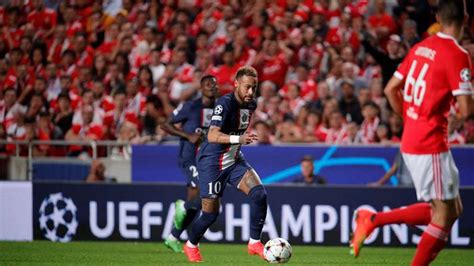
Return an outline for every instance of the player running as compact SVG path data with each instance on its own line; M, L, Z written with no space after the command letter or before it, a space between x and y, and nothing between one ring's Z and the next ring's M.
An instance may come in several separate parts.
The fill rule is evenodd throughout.
M384 89L392 108L404 118L404 129L401 146L402 157L413 179L418 199L427 203L419 203L386 212L373 213L367 210L360 210L355 213L356 227L352 242L353 254L357 258L364 241L375 228L389 224L427 225L416 250L412 265L427 265L434 260L445 245L452 226L462 211L462 207L459 191L459 174L448 146L447 136L448 114L451 102L456 98L462 118L466 119L472 115L472 100L471 67L470 56L457 42L463 35L463 25L467 19L466 9L464 0L439 0L437 18L441 25L441 31L413 47Z
M207 75L201 78L200 86L202 97L186 102L175 109L170 120L162 126L164 130L173 135L180 137L180 142L178 160L179 165L188 180L187 185L187 201L177 200L175 206L174 226L171 233L164 242L165 246L176 252L182 253L183 250L179 240L181 234L185 229L194 219L200 210L201 206L198 183L199 177L195 159L198 148L209 127L213 110L217 96L216 78L211 75ZM174 125L179 123L182 125L180 130Z
M246 161L240 151L242 145L249 144L257 140L256 135L245 133L249 125L251 117L256 108L255 94L257 86L257 71L251 67L241 67L236 74L234 84L235 88L233 93L228 94L218 99L211 121L211 125L207 136L198 154L197 161L200 180L202 207L202 214L195 222L192 227L189 239L184 247L184 252L190 262L203 262L199 249L198 244L206 231L216 220L219 213L220 201L227 182L247 195L250 201L250 239L248 245L248 254L253 255L259 255L263 258L263 245L260 238L267 212L267 194L258 175Z

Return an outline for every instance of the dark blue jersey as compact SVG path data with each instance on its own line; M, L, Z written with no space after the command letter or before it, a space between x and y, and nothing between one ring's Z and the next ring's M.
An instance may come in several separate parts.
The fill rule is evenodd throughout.
M209 107L203 107L202 98L195 99L197 100L188 101L183 104L180 104L173 112L171 119L171 123L176 124L181 122L183 131L190 134L202 132L206 135L210 124L213 110L213 106ZM195 166L196 159L197 147L186 139L182 138L180 139L179 156L179 164L189 163Z
M230 135L243 135L249 126L251 117L257 106L256 101L253 101L243 106L240 106L233 92L228 94L219 98L214 109L210 125L220 127L220 132ZM198 164L201 164L201 167L217 167L221 170L225 169L232 165L236 162L243 158L240 151L241 145L239 144L227 144L209 143L206 137L202 145L198 155Z

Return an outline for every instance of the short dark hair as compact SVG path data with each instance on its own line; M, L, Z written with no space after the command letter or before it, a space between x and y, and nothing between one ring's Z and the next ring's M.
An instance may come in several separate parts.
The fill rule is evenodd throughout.
M122 89L118 89L113 93L113 97L117 96L118 95L126 95L126 91Z
M314 160L313 156L309 155L304 155L301 160L301 162L306 162L304 161L313 162Z
M74 58L76 58L76 54L73 50L69 49L65 50L62 54L62 57L69 55L73 57Z
M256 69L250 66L246 66L239 68L236 74L235 79L238 79L242 77L243 76L249 76L257 78L258 76Z
M57 98L57 100L62 99L64 99L68 101L69 102L71 101L69 95L66 93L60 93Z
M205 75L201 78L200 82L201 86L206 80L215 79L216 79L216 77L212 75L208 74L206 75Z
M454 24L458 26L463 25L465 13L466 12L465 7L465 0L439 0L438 5L437 13L442 23L448 25Z

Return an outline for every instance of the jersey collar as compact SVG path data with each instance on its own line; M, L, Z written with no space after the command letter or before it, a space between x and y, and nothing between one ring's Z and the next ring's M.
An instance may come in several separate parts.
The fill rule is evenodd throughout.
M441 38L446 39L450 39L456 42L458 41L453 37L450 35L446 34L442 32L438 32L436 35Z

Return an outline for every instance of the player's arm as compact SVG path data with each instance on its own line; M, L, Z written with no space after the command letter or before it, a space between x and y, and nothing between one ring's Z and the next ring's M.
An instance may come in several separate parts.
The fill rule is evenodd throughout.
M460 117L463 121L474 117L474 109L473 102L474 90L472 84L472 76L471 69L472 69L470 57L468 53L462 53L462 56L458 56L458 59L448 66L447 75L450 86L451 87L453 96L455 97L458 103Z
M199 133L189 134L178 128L173 124L171 120L169 120L163 124L161 126L163 130L170 134L174 136L177 136L186 139L190 142L194 144L196 144L199 140L201 138L201 134Z
M384 90L385 95L386 95L389 102L395 112L401 116L402 116L403 100L402 90L401 89L403 85L403 80L400 79L395 76L392 76L392 77L387 84Z
M182 123L187 121L189 113L191 112L189 103L184 103L186 104L181 104L172 112L172 116L168 121L161 125L162 129L168 133L172 135L180 137L186 139L190 142L194 144L198 143L201 137L200 133L189 134L178 128L176 126L177 123Z
M252 133L250 134L247 133L241 136L235 135L229 135L221 132L221 128L216 126L210 126L207 138L209 143L228 144L244 144L244 145L253 143L253 142L258 140L257 135Z
M398 168L398 163L394 162L392 166L380 179L375 182L369 183L368 186L373 187L381 186L385 184L396 172Z
M459 112L461 116L461 119L465 120L474 118L474 107L472 95L460 95L455 97L458 103L459 108Z

